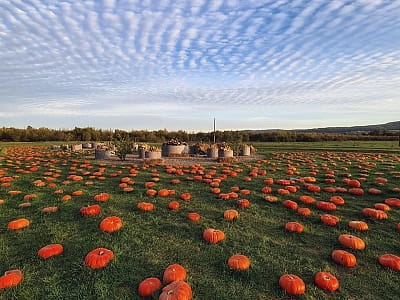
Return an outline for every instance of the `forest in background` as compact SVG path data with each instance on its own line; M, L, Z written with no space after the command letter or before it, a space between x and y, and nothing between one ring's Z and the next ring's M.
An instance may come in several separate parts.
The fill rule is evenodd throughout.
M202 132L192 133L182 130L177 131L157 130L153 131L143 130L134 130L128 131L117 129L96 129L91 127L68 129L51 129L43 127L39 128L34 128L29 126L25 129L0 127L0 141L5 142L27 142L50 141L110 141L123 138L138 142L160 143L175 138L179 140L192 143L196 142L207 143L212 143L214 138L214 132ZM346 141L350 140L363 141L367 141L378 140L382 141L395 140L399 139L399 135L398 131L377 131L353 133L337 133L311 132L288 130L281 130L251 131L247 130L237 131L225 131L215 131L216 142L230 142L234 141L249 142L309 142L332 141Z

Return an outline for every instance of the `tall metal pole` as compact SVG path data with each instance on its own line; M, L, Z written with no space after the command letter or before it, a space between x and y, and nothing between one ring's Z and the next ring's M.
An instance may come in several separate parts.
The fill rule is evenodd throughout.
M213 125L214 123L213 130L213 142L215 145L216 141L216 134L215 136L216 132L216 122L214 117L214 120Z

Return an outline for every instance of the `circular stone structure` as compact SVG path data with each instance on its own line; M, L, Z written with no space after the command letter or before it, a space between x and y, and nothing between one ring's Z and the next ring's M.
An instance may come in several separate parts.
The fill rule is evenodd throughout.
M107 150L100 150L96 149L95 152L95 159L102 160L112 159L111 158L111 151Z

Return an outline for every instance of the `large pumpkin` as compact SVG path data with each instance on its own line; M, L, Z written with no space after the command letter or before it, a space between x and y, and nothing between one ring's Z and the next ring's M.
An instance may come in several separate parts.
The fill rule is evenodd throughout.
M122 227L123 224L121 219L119 217L115 216L109 216L111 217L106 217L106 218L102 220L99 226L100 230L106 232L114 232L118 230Z
M300 233L304 231L304 229L303 225L297 222L287 222L285 225L285 229L289 231L294 232Z
M347 267L352 267L356 265L357 264L357 260L356 258L353 254L348 252L344 250L334 250L331 254L332 259L337 263Z
M109 200L110 199L110 195L107 193L101 193L94 196L94 201L105 202Z
M304 282L299 276L292 274L286 274L281 276L279 280L279 284L283 290L284 289L288 294L293 295L300 295L305 293L306 287Z
M30 222L28 219L22 218L20 219L14 220L9 222L7 228L9 229L16 230L24 228L29 226Z
M60 244L50 244L46 246L45 246L38 250L38 255L43 258L46 259L51 257L54 256L60 255L63 251L64 250L62 245Z
M23 275L21 271L19 270L8 270L10 271L6 271L3 276L0 277L0 289L3 289L12 287L18 285L23 279Z
M249 269L250 265L250 261L248 257L244 255L238 254L234 254L236 255L233 255L229 258L227 263L230 269L239 270L245 270Z
M97 216L101 211L101 207L98 205L96 204L94 205L83 207L80 209L80 214L83 216Z
M362 239L352 235L348 234L341 234L338 239L339 241L343 246L357 250L361 250L365 249L365 243Z
M162 292L159 297L159 300L190 300L192 297L192 291L190 285L183 281L174 281L162 289Z
M378 260L381 265L389 268L395 270L400 271L400 257L392 254L384 254L380 256L379 256Z
M203 239L210 243L217 243L225 239L225 235L223 231L211 228L209 228L203 231Z
M88 253L85 258L85 264L89 267L93 269L103 268L114 258L114 254L111 250L104 248L96 248Z
M182 281L186 280L187 275L186 271L184 267L178 264L171 264L173 265L169 265L165 270L163 274L163 282L166 283L170 283L170 282L182 280Z
M315 283L319 288L332 292L338 289L339 287L339 282L337 278L333 275L331 273L325 272L319 272L315 275L314 280Z
M151 297L155 292L161 288L162 284L160 280L158 278L154 277L144 279L139 285L138 288L138 292L139 296L144 297Z

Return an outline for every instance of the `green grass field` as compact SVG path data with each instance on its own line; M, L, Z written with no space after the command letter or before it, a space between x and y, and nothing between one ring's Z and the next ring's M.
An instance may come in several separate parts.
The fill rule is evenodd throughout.
M268 299L398 299L400 293L399 272L381 266L376 259L387 252L400 256L400 232L395 228L400 221L400 208L392 207L386 220L376 220L363 216L362 209L391 197L399 198L400 194L392 189L400 187L400 161L397 153L371 153L377 149L395 150L395 143L361 143L354 146L351 142L342 144L330 143L326 151L311 150L327 145L288 145L268 144L256 145L265 157L264 161L227 165L217 164L183 168L183 175L166 173L166 166L115 165L99 166L96 161L85 162L85 157L68 153L56 154L40 149L41 156L33 155L30 160L25 160L26 153L11 153L10 144L2 143L3 153L0 162L0 177L13 176L12 185L0 187L0 198L5 201L0 206L0 273L13 269L21 269L25 279L16 287L0 290L0 299L143 299L137 295L138 284L145 278L154 276L162 279L164 269L170 264L177 263L185 267L188 275L187 281L193 290L193 300ZM228 176L220 182L221 193L229 193L233 186L250 190L250 195L239 195L239 199L246 198L252 203L247 209L237 208L236 199L223 200L210 192L211 186L202 180L187 180L196 176L220 178L226 169L237 170L238 177ZM297 192L282 196L276 192L283 187L275 182L280 179L300 178L310 176L310 171L315 172L316 183L323 190L319 193L309 192L301 181L292 182L300 188ZM104 269L92 270L84 264L85 254L99 246L113 250L115 257ZM278 284L279 276L290 272L301 277L306 285L306 294L296 297L286 294ZM317 200L329 201L331 196L340 194L345 200L345 204L330 212L319 210L314 204L305 204L298 200L300 195L311 195ZM321 290L313 282L314 274L320 271L331 272L340 280L340 289L332 293ZM342 179L366 178L361 183L365 193L361 196L344 193L330 193L323 191L326 187L348 187ZM79 214L80 207L95 204L92 197L101 192L110 193L110 200L99 204L102 210L99 216L84 217ZM350 268L335 263L329 255L336 249L343 249L357 256L357 265ZM248 256L251 261L251 269L241 272L230 270L227 265L228 257L239 253ZM363 250L354 250L343 247L338 241L338 235L349 233L364 239L367 247ZM99 230L99 224L106 216L119 216L124 225L118 232L106 233ZM61 243L65 251L60 255L45 260L36 255L39 248L51 243ZM203 230L210 227L222 230L226 236L225 240L216 244L209 244L202 239ZM169 197L147 196L144 183L159 178L153 189L174 189L177 194ZM261 190L267 177L274 178L273 195L278 197L278 202L268 202ZM301 207L309 207L313 213L309 216L300 216L296 211L285 208L282 203L288 199L294 200ZM138 169L137 176L132 177L134 192L124 193L119 186L121 178L129 176L131 169ZM8 222L20 218L27 218L31 222L29 227L18 230L7 229ZM300 222L306 228L302 234L285 231L285 224L290 221ZM320 215L330 213L340 218L340 222L332 227L321 223ZM362 232L347 227L350 220L360 220L368 223L370 230ZM227 209L237 209L241 215L234 221L223 220L223 212ZM155 204L155 211L145 212L138 209L137 205L141 200ZM20 208L24 195L34 193L38 196L30 200L32 206ZM84 194L62 202L61 197L81 189ZM187 217L188 212L198 212L201 216L200 222L190 222ZM335 183L325 183L327 170L334 170ZM168 203L173 200L180 201L180 208L175 211L168 210ZM58 211L54 213L43 213L42 208L57 205ZM188 201L179 200L179 195L188 191L193 197ZM99 176L89 177L103 167L105 180L98 180ZM83 181L67 180L72 173L83 176ZM383 185L376 185L376 177L385 177L389 181ZM375 195L368 193L368 188L379 188L383 194ZM36 187L33 182L40 179L47 184L43 187ZM25 174L20 172L38 166L38 171ZM52 182L44 179L54 174L60 174ZM21 190L22 194L10 195L10 190ZM171 185L171 179L179 179L182 183ZM352 148L363 148L358 152L346 152ZM261 175L244 180L253 172ZM63 194L53 194L56 189L63 189ZM287 175L287 168L294 170L294 174ZM159 299L157 294L147 299ZM55 187L49 187L49 183L55 183Z

